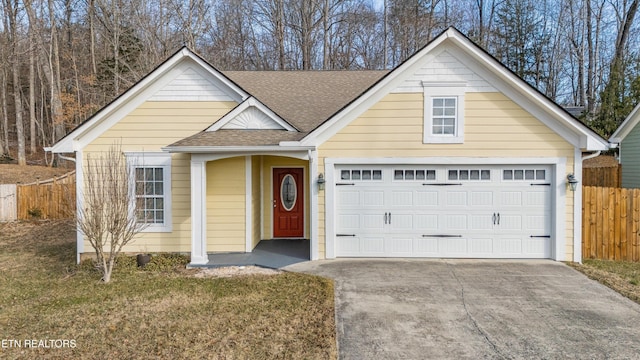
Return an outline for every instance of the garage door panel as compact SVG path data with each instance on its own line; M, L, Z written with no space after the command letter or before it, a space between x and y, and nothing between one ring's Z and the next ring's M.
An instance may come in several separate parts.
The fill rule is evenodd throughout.
M468 202L467 200L468 195L467 191L447 191L445 195L446 199L446 206L451 207L456 207L467 206Z
M363 190L362 193L362 203L364 207L385 207L385 191L381 191Z
M550 202L547 200L550 195L550 190L545 191L533 191L525 193L525 201L524 206L538 206L546 208L550 206Z
M365 229L380 231L384 229L384 221L383 219L384 215L382 214L365 214L363 215L362 216L362 222L364 226Z
M416 229L419 230L437 230L439 222L438 221L439 216L436 214L414 214L415 219Z
M392 191L391 194L392 201L391 204L394 207L406 207L413 206L414 195L413 191Z
M352 179L353 185L336 187L337 223L336 233L349 236L336 237L336 256L391 257L517 258L549 258L552 251L552 223L554 208L547 178L552 178L550 166L528 166L543 169L539 172L526 173L526 166L515 167L482 166L482 171L491 171L491 176L472 180L468 178L449 179L450 171L448 165L428 166L412 166L413 170L404 170L405 177L394 177L398 167L381 165L381 178L376 181ZM436 178L418 181L405 175L420 168L431 169L438 174ZM511 178L503 177L503 172L511 171ZM540 178L530 179L521 178L536 176L541 173Z
M443 253L445 257L464 257L469 253L468 244L468 238L439 238L438 243L439 253Z
M502 213L501 215L500 213L499 227L501 231L512 231L523 232L523 224L522 215L518 214L519 215L511 215Z
M512 207L514 206L519 207L523 206L522 195L522 191L501 191L499 194L499 205L502 207Z
M469 239L469 243L470 251L471 255L475 257L491 257L494 253L493 238L489 237L483 238L475 237Z
M514 256L515 255L522 254L522 240L518 237L515 238L511 237L501 237L503 238L498 238L494 240L494 245L497 253Z
M547 213L546 215L529 215L525 216L525 227L531 234L529 235L547 235L541 233L547 232L550 227L549 224L550 214Z
M438 246L438 239L432 238L415 238L413 241L414 250L416 255L420 256L429 257L433 257L438 256L439 249Z
M493 231L493 222L492 218L493 214L485 213L481 214L472 214L469 216L470 220L468 230L475 231Z
M471 200L470 205L475 208L489 207L489 208L494 206L494 193L491 191L472 191L470 194Z
M337 203L339 208L343 209L350 208L359 208L362 206L361 199L361 192L357 190L341 190L338 199Z
M542 256L550 251L550 242L548 238L524 238L523 241L523 252L530 254L537 254Z
M459 231L468 231L468 215L464 214L453 214L451 215L445 216L446 220L446 228L442 230Z
M414 214L397 214L393 213L391 220L391 229L395 231L414 231Z
M413 256L414 250L412 237L396 237L394 236L390 238L388 252L396 256L410 257Z
M442 204L439 204L439 191L415 191L414 196L414 205L418 207L437 207Z
M340 214L337 218L338 232L351 231L357 231L362 228L360 219L361 215L355 214Z

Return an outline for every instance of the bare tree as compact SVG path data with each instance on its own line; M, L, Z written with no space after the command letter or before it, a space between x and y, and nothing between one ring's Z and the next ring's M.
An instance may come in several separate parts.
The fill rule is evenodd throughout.
M78 211L77 225L79 229L94 249L96 254L96 265L102 276L102 281L106 283L110 282L116 258L124 246L133 241L135 236L146 227L143 217L139 217L138 206L135 196L135 189L132 185L135 176L128 165L119 145L113 144L108 151L95 156L87 155L86 164L84 190L81 195L82 205Z

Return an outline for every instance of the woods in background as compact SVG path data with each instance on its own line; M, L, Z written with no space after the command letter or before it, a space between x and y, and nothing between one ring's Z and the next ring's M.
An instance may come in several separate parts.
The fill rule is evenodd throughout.
M583 121L605 136L611 134L640 98L640 34L636 19L638 0L228 0L0 0L0 157L9 153L25 164L27 154L52 144L97 110L120 94L182 46L187 45L220 70L324 70L389 69L395 67L449 26L455 26L529 83L560 104L585 108Z

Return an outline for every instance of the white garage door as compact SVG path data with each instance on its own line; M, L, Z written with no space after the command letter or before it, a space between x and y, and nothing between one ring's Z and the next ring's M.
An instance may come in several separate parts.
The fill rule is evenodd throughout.
M451 166L412 166L373 165L369 166L336 166L336 255L344 257L439 257L462 258L551 258L551 189L552 169L549 165Z

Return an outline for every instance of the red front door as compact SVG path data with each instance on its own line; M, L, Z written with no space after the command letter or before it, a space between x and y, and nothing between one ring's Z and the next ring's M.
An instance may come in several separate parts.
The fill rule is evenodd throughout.
M273 207L274 229L274 237L278 238L285 237L293 237L302 238L304 235L304 213L303 172L303 168L273 168Z

